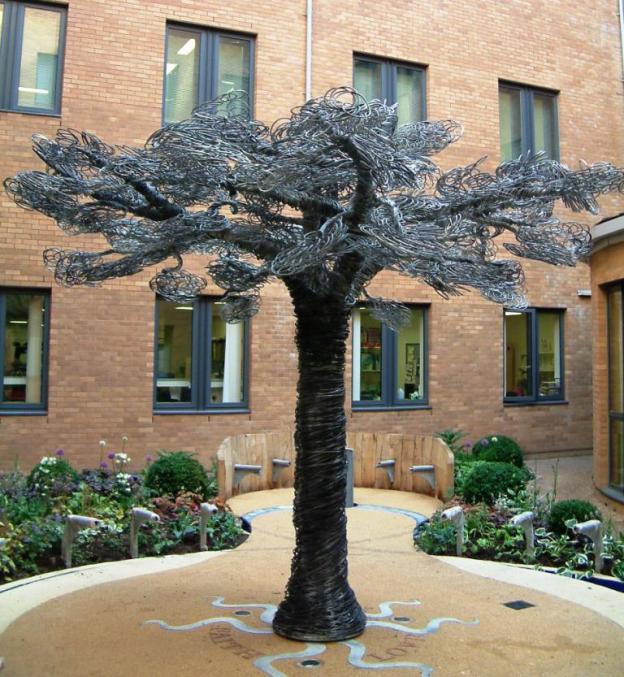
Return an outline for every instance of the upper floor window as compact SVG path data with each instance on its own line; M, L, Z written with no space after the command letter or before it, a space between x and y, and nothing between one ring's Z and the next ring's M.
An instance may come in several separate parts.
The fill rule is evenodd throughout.
M252 105L253 41L251 37L226 33L205 29L198 29L179 26L168 26L166 37L166 53L163 118L165 122L174 122L190 117L192 111L196 106L233 90L241 90L246 93L248 105Z
M559 156L557 114L557 98L555 93L501 82L499 89L499 112L501 155L502 161L514 160L523 154L544 151L549 159L557 160Z
M390 104L398 103L398 112L399 124L424 120L426 116L425 93L425 72L423 68L398 62L378 59L366 56L354 56L354 88L368 100L377 99L385 100Z
M46 399L48 327L49 313L48 294L37 290L0 290L0 354L2 358L0 365L0 380L2 387L0 394L0 410L4 413L15 411L40 410L45 408Z
M504 310L505 359L505 400L511 402L523 402L553 400L562 400L564 395L563 370L563 312L558 310L527 309L526 311Z
M411 309L411 322L399 332L393 331L374 317L370 309L362 307L353 311L352 333L353 339L353 369L352 398L354 407L395 407L421 405L427 401L426 384L426 312L424 308L415 307Z
M61 6L0 0L0 108L7 110L53 114L60 113L63 50L66 10Z
M247 327L245 323L228 324L219 316L218 309L220 302L203 296L192 304L173 303L157 298L156 309L155 392L155 408L161 410L203 410L241 408L246 406L247 398L246 369L247 341Z

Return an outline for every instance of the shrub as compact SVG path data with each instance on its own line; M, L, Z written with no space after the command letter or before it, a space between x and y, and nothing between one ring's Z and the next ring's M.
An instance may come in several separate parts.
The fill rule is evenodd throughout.
M591 503L587 501L574 499L559 501L553 504L548 521L548 526L551 531L557 534L567 534L566 520L574 520L577 522L581 522L592 519L602 519L600 511Z
M184 491L196 493L200 495L205 499L214 495L208 475L200 462L193 458L191 453L182 451L173 452L159 452L159 458L151 464L146 473L144 483L146 487L154 491L161 496L175 496Z
M58 496L70 494L76 487L78 479L78 474L72 467L69 462L60 456L57 451L57 456L43 457L39 463L34 467L29 476L27 482L28 486L39 494L44 494L54 496Z
M463 497L470 503L476 503L483 502L491 506L498 496L506 494L509 490L516 492L525 487L527 480L527 474L521 469L511 464L500 462L476 461L470 468L463 479Z
M476 459L483 461L499 462L508 463L519 467L523 467L523 453L520 447L512 438L502 435L492 435L483 438L474 444L472 452Z

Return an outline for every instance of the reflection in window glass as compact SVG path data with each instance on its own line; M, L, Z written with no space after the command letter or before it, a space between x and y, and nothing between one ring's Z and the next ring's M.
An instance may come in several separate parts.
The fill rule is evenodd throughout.
M250 41L229 37L219 36L219 50L217 84L217 94L221 95L234 90L239 90L250 94Z
M423 74L422 71L407 67L397 66L396 71L396 97L398 105L398 120L399 124L403 124L420 120L423 106L422 97L423 90L422 83Z
M521 127L521 113L520 90L501 88L499 98L500 137L501 151L501 159L504 161L515 159L522 154Z
M533 397L531 370L530 324L530 314L514 311L505 311L505 335L506 353L505 376L505 392L507 397Z
M533 93L533 100L534 147L534 152L544 151L549 158L556 158L557 154L555 148L555 97L537 93Z
M424 395L423 387L424 383L423 363L424 337L424 309L414 309L411 313L411 319L410 324L400 330L397 337L396 384L396 400L401 401L408 401L421 399Z
M624 421L620 419L610 419L610 425L609 470L609 482L611 486L621 491L624 491Z
M623 366L623 348L624 344L622 308L622 291L619 287L608 292L608 334L609 356L609 385L610 389L609 400L609 409L615 412L624 413L623 385L624 381Z
M4 5L2 4L0 4L0 46L1 44L2 31L3 21Z
M61 21L61 16L60 12L30 7L26 7L24 13L24 25L19 74L18 97L18 106L42 109L50 109L54 108L56 97L56 87Z
M180 403L192 401L192 366L193 306L173 303L158 299L158 329L156 402Z
M211 343L212 347L211 362L211 403L239 403L244 401L243 382L244 344L244 323L227 323L214 311L212 317L212 334Z
M375 99L382 99L381 69L382 67L381 63L356 59L354 65L354 88L368 101Z
M538 373L538 391L540 396L547 397L558 397L562 395L560 340L560 313L554 312L541 311L537 313L538 331L538 362L539 366Z
M359 370L354 369L353 399L357 401L379 401L382 397L382 327L381 322L373 317L369 309L358 309L354 314L354 365L359 364ZM355 358L359 351L359 361Z
M198 102L198 96L200 37L198 33L177 29L168 29L167 36L165 78L165 122L172 122L178 121L189 117Z
M3 343L4 347L3 370L3 401L7 403L41 404L44 356L44 296L29 294L6 293L5 298L5 317Z

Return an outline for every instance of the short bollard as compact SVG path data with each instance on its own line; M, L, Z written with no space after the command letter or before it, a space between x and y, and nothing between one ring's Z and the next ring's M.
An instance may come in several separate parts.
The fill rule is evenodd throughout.
M594 552L595 565L594 566L596 572L601 572L603 567L603 558L602 554L603 548L602 535L602 522L599 520L591 520L575 524L572 530L577 534L587 536L592 541Z
M61 552L65 567L70 568L72 565L72 545L79 531L88 528L96 528L100 526L100 520L86 516L74 515L69 514L66 518L63 537L61 547Z
M208 551L207 542L207 524L210 517L218 511L218 508L214 505L210 503L200 503L200 551Z
M529 557L533 557L535 553L534 536L534 520L535 516L532 511L526 511L515 516L510 520L510 524L514 526L521 526L524 532L525 542L525 552Z
M145 523L150 521L159 522L160 518L159 515L147 509L141 508L133 508L130 526L130 554L131 558L138 558L138 535L140 526Z
M442 519L453 523L456 530L456 552L457 556L462 556L463 545L464 541L464 514L461 506L457 506L444 510L441 515Z

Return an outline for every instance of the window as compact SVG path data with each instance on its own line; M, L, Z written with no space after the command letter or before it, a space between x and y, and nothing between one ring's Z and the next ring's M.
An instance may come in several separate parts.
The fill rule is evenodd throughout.
M2 358L0 365L0 377L2 384L0 395L0 410L4 413L15 411L43 410L46 405L46 396L49 295L37 290L0 290L0 354Z
M424 308L411 308L411 322L399 332L393 331L374 317L370 309L364 307L354 310L352 327L353 341L353 372L352 395L354 407L407 407L425 404L427 400L426 385L426 313Z
M521 402L562 400L564 392L563 373L563 312L555 310L529 309L525 311L504 310L504 331L506 352L505 361L505 400L511 402Z
M354 88L368 100L377 99L385 99L389 104L398 103L398 110L399 124L423 120L426 116L425 95L425 74L424 69L406 64L363 56L355 56L354 61Z
M53 114L60 112L61 81L66 10L60 6L0 0L0 108L7 110Z
M501 155L502 162L516 159L522 154L544 151L548 158L557 160L559 156L557 114L557 99L555 93L505 83L499 85L499 112Z
M173 303L158 298L156 305L156 326L157 330L155 356L155 408L159 410L198 410L239 409L246 406L246 376L247 328L245 323L227 324L218 314L219 301L203 297L192 304Z
M173 26L168 26L166 37L166 53L164 95L164 122L173 122L188 118L197 105L233 90L241 90L246 93L249 107L252 101L253 42L250 37L229 34L210 30Z
M623 282L607 288L608 347L609 395L609 486L618 491L624 493L624 341Z

